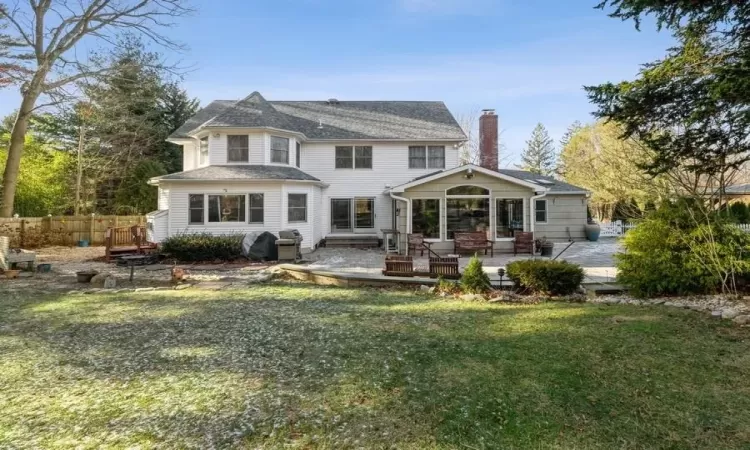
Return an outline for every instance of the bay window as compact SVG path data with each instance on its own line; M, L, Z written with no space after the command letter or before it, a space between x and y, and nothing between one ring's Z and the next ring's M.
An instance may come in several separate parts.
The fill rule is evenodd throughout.
M271 162L276 163L289 164L289 145L290 141L288 138L273 136L271 136Z
M252 193L248 195L249 201L249 223L264 223L264 194L260 193Z
M208 160L208 154L209 150L208 137L203 137L205 138L200 139L199 146L199 165L203 166L203 165L207 164Z
M440 199L412 199L411 204L411 218L412 222L411 231L416 234L422 234L427 239L440 239L441 235L440 228Z
M208 219L209 223L222 222L245 222L245 205L246 195L208 195Z
M204 194L189 194L189 224L204 224L204 210L205 206L204 201Z
M293 194L289 193L287 198L288 202L287 209L288 207L288 222L307 222L307 194Z
M249 162L249 135L227 135L227 162Z

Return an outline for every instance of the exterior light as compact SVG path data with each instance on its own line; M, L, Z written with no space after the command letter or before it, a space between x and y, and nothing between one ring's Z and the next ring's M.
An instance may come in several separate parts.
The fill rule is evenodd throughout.
M503 279L505 275L506 272L504 268L503 269L502 267L497 270L497 273L500 278L500 287L502 291L503 283Z

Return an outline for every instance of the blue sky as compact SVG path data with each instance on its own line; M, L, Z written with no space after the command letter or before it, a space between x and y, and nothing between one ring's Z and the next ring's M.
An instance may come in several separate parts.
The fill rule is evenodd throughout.
M500 118L507 165L515 163L534 125L542 121L556 140L574 120L590 121L592 108L582 90L583 85L633 78L642 63L661 57L671 42L670 36L647 25L638 33L631 24L608 18L604 12L592 8L600 0L212 0L192 0L198 13L182 20L169 34L188 46L186 53L173 56L194 69L185 75L185 87L204 104L214 99L242 98L256 89L271 100L297 100L337 98L344 100L443 100L455 115L464 115L486 108L495 108ZM7 89L0 92L0 114L5 115L17 107L16 93Z

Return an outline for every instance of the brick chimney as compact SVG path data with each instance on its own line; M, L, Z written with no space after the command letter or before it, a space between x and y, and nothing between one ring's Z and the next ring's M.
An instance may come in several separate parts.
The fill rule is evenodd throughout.
M495 113L494 109L484 109L479 120L479 165L490 170L498 170L498 117Z

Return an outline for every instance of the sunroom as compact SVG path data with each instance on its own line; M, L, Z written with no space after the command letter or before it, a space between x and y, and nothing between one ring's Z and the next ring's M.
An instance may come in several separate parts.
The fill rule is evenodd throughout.
M584 191L556 191L554 183L543 176L534 182L517 178L495 171L471 165L467 165L437 173L390 189L389 193L396 203L396 224L400 237L400 249L405 250L408 235L420 233L437 253L451 253L454 249L453 242L455 232L482 232L493 244L496 251L512 251L515 238L518 232L534 232L537 237L545 236L552 240L582 238L586 217L586 199Z

